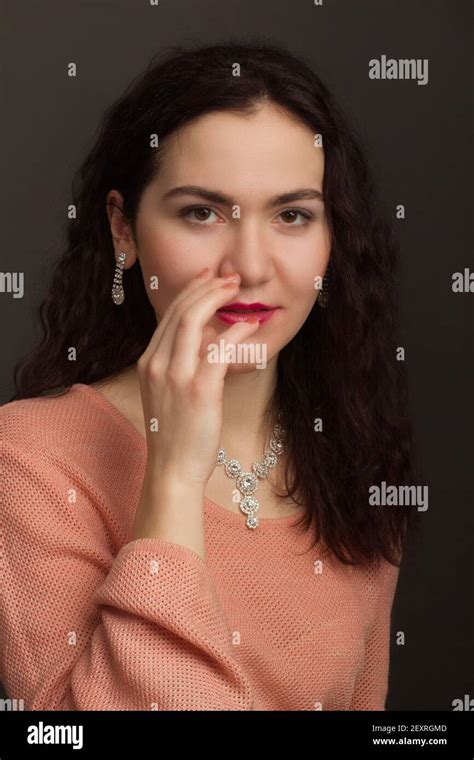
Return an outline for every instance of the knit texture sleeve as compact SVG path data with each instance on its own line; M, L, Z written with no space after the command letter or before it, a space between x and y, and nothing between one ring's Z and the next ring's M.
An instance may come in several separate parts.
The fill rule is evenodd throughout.
M399 574L399 568L387 562L382 560L372 626L365 645L365 661L363 669L356 682L350 710L385 710L385 703L388 690L390 647L391 611Z
M2 491L0 515L2 529L0 623L0 677L9 698L23 699L26 710L252 710L252 695L249 682L233 657L230 633L208 566L199 555L187 547L163 540L147 538L132 540L115 552L116 534L103 499L96 500L86 479L81 480L70 468L2 442L0 452Z

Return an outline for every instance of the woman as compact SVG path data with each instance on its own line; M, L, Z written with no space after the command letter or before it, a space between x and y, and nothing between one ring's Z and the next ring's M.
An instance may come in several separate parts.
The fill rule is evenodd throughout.
M285 50L267 45L233 44L172 51L149 67L107 112L99 134L76 179L66 250L57 265L41 313L44 335L41 345L15 371L16 395L1 409L6 573L3 590L1 674L8 696L24 698L26 709L237 710L384 710L388 681L390 617L404 538L411 523L410 511L369 505L370 485L412 482L413 468L403 363L397 362L395 248L378 208L366 161L331 94L309 67Z

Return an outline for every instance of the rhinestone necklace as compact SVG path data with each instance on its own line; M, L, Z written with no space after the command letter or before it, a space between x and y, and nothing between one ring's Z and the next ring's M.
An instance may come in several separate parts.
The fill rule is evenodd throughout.
M252 463L252 472L244 472L240 463L237 459L227 459L226 452L222 447L218 450L217 465L224 465L226 474L230 478L236 480L236 486L240 493L239 509L247 516L246 524L248 528L253 529L258 528L259 520L256 514L260 504L252 495L256 490L259 484L258 479L267 477L270 468L274 468L278 462L278 458L284 451L282 440L285 436L285 430L277 423L273 430L273 436L269 444L269 448L264 451L263 461Z

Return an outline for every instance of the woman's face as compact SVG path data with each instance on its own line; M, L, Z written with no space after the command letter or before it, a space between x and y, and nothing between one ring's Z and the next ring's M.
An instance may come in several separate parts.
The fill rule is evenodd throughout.
M240 276L240 286L230 302L256 303L278 307L269 320L263 321L246 342L266 344L267 361L276 356L300 329L316 300L319 290L315 289L315 278L324 276L330 253L330 240L323 201L320 197L276 198L281 195L311 190L322 195L324 164L323 149L315 144L315 136L308 127L287 117L271 105L265 105L256 115L237 115L225 112L209 113L190 123L169 137L159 174L146 188L141 198L136 223L136 246L120 226L120 212L112 213L111 223L116 249L127 251L127 267L133 265L138 255L148 295L159 319L176 295L207 265L216 277L235 270ZM219 336L230 326L214 314L209 323ZM107 200L121 201L120 194L112 190ZM158 278L159 288L149 287L153 277ZM222 197L210 198L202 190ZM185 186L196 190L176 190Z

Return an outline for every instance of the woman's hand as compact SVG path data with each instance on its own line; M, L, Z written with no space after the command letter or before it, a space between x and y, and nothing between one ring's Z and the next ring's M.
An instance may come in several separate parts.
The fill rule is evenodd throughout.
M216 311L235 298L238 288L239 275L233 283L227 278L210 278L209 271L194 278L184 290L180 292L165 312L147 348L136 364L142 399L148 448L148 461L152 461L158 473L179 478L179 482L204 489L215 467L220 441L222 421L222 406L224 383L228 363L210 363L207 359L207 343L220 339L228 343L238 343L256 331L258 320L236 323L219 335L208 323ZM158 421L158 430L153 430L153 418Z

